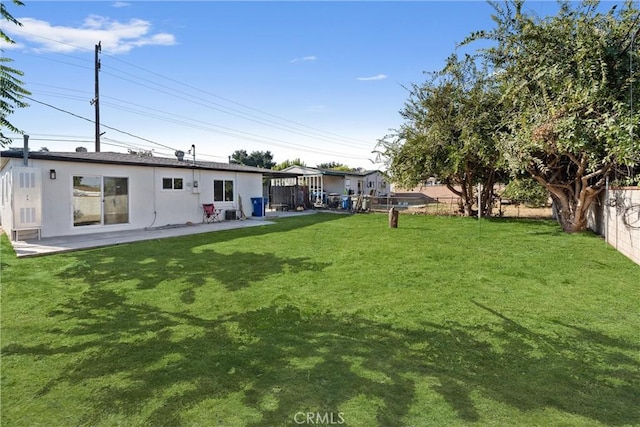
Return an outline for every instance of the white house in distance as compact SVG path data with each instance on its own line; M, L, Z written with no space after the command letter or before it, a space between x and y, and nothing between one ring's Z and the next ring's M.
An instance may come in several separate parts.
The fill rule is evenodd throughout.
M324 169L294 165L281 171L298 176L297 182L290 178L286 179L272 179L271 186L281 186L294 185L295 181L299 187L306 189L311 204L322 205L328 204L328 199L332 196L338 196L350 194L355 195L363 195L375 197L386 196L390 190L389 184L383 174L379 170L357 171L344 171Z
M243 165L185 160L107 152L29 152L26 157L20 149L0 152L0 219L3 228L12 240L18 240L18 232L21 238L48 237L137 229L187 223L200 223L203 218L203 203L214 203L216 208L224 210L222 218L235 219L241 209L249 217L253 213L252 198L263 198L263 176L289 176L293 175Z

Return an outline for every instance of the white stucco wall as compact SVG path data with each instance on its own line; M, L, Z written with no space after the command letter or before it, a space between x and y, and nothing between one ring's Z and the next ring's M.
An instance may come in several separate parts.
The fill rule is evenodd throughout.
M151 199L151 203L155 203L155 208L156 216L154 226L162 226L174 224L183 224L189 221L194 223L202 221L202 213L201 204L207 202L200 202L201 193L193 193L193 180L198 180L200 190L200 180L197 172L189 169L165 168L147 168L153 171L153 177L148 180L149 184L153 181L153 186L148 190L150 194L155 194L155 200ZM163 178L179 178L183 179L183 188L180 190L167 190L163 189Z
M229 171L197 170L178 168L118 165L114 164L71 162L52 160L29 159L29 166L42 169L42 222L41 233L42 237L48 237L145 228L202 221L202 203L213 203L214 180L234 180L234 201L215 202L216 209L235 209L238 205L238 195L242 196L245 213L251 215L251 197L262 197L262 175L258 173L249 173ZM73 226L73 176L91 176L128 178L129 206L129 222L122 224L108 224ZM163 190L162 178L183 178L183 190ZM7 159L0 173L0 184L12 167L22 166L22 159ZM8 234L12 225L3 219L10 216L10 205L0 203L0 214L5 230ZM49 169L56 169L56 180L49 179ZM193 191L193 181L198 181L198 189Z
M42 210L43 214L42 237L82 234L104 231L113 231L142 228L151 225L153 218L153 168L129 167L118 165L81 163L54 161L34 160L30 161L34 167L43 167L43 203ZM128 178L129 190L129 222L122 224L73 226L73 176L91 176ZM56 169L56 180L49 179L49 169Z
M253 207L251 199L257 197L263 197L262 179L255 179L248 174L239 174L237 176L237 192L240 197L241 195L242 206L242 210L247 217L252 217ZM236 198L235 208L240 209L240 206L238 202L238 198Z

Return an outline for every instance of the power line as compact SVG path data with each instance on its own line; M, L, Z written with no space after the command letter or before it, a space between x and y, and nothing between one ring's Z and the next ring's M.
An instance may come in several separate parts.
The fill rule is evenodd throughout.
M350 141L362 144L368 144L367 142L344 136L319 129L303 124L281 117L229 99L215 94L188 84L178 80L144 68L120 59L112 55L104 54L113 59L161 78L165 79L196 91L201 92L213 97L249 110L257 112L266 116L271 117L286 122L294 124L297 126L321 132L338 138L342 140L350 140ZM230 109L234 111L239 111L235 109ZM221 104L213 103L215 105L219 105ZM117 70L114 66L113 68Z
M141 107L164 114L168 114L168 117L159 116L141 111L107 103L103 101L102 105L108 106L141 115L192 128L245 140L259 142L270 143L287 148L291 146L302 149L306 151L321 154L329 154L360 159L362 156L355 156L345 153L326 150L317 150L301 144L294 143L280 139L255 134L219 125L215 125L202 121L183 116L173 114L152 108L141 106ZM193 122L194 124L174 119L177 117ZM137 106L137 104L124 101L127 104ZM211 129L211 127L219 128L224 130ZM116 99L118 98L105 97L111 99Z
M314 153L336 155L361 159L361 156L353 156L342 152L329 150L316 150L305 145L293 143L281 139L258 135L254 133L242 131L237 129L211 123L176 114L162 110L114 97L103 95L101 97L103 106L111 107L120 111L127 111L136 114L160 120L164 122L171 122L183 126L245 140L259 142L276 142L283 146L282 144L304 149ZM114 100L123 104L138 107L167 115L161 116L107 102L103 99L109 99ZM58 96L62 98L84 101L84 97L63 94L59 94L55 92L39 91L38 93L46 95ZM48 87L80 93L87 94L91 92L85 92L74 89L57 86L40 84L41 86ZM222 131L211 128L218 128L226 131ZM183 119L186 121L177 120L177 118Z
M95 124L95 121L71 112L66 110L38 100L28 96L23 97L34 102L44 105L48 107L70 115L75 117ZM129 132L125 131L103 124L101 126L132 137L172 150L176 149L165 145L151 140L143 137L138 136Z
M268 126L303 136L312 136L322 139L327 142L337 143L336 138L340 139L342 144L346 142L360 145L370 147L370 143L323 130L290 120L229 99L185 83L178 80L147 69L120 59L114 56L105 53L103 55L122 63L138 69L153 75L205 94L251 111L300 127L312 130L313 132L296 129L288 125L282 125L272 120L261 118L255 115L233 108L201 98L198 98L206 102L235 112L236 114L220 109L214 108L209 106L208 108ZM178 96L169 92L155 88L110 73L104 72L103 73L154 90L189 101L193 102L191 99ZM83 50L90 51L90 49L84 47L38 35L22 31L22 33L46 40ZM146 82L162 86L159 84L111 66L106 66L123 74L137 78ZM52 61L59 62L69 65L90 69L90 67L84 67L47 58ZM58 52L53 52L59 55L75 58L76 57ZM331 135L332 137L323 136L316 133L315 132L320 132L327 135Z
M321 136L307 132L297 130L286 126L282 126L272 121L258 118L254 115L248 115L239 110L221 105L196 96L187 97L175 94L165 89L160 89L125 78L105 71L104 74L145 87L158 92L202 106L206 108L256 123L298 135L308 137L313 137L331 143L345 145L344 141L339 142L334 139ZM215 105L228 109L217 108L211 105ZM159 84L142 79L145 81L154 84ZM370 147L368 143L361 143L366 145ZM300 145L296 144L291 143L291 145ZM269 125L269 122L274 123ZM196 101L200 100L204 102Z
M101 126L146 142L174 151L176 151L175 147L171 147L146 138L101 123ZM23 97L27 99L72 116L95 124L93 120L41 101L40 101L28 96ZM227 133L230 136L242 139L265 143L269 143L273 145L282 146L286 148L292 144L286 142L283 144L278 142L279 140L272 138L256 136L258 138L270 139L267 141L263 141L256 139L251 139L233 134ZM320 154L332 154L331 152L324 150L316 150L310 149L304 146L301 146L304 151L317 153ZM344 153L336 153L342 156L355 159L362 159L362 156L351 155Z
M59 86L51 85L40 83L30 81L26 81L25 84L40 86L72 92L75 92L84 94L89 96L93 93L92 92L79 90L74 88L68 88Z
M102 105L116 109L119 111L126 111L136 114L172 123L191 128L244 140L274 145L285 148L289 148L294 147L310 153L319 154L327 154L356 159L362 159L362 156L337 151L322 149L315 149L302 144L297 144L277 138L269 137L260 135L202 121L134 103L117 98L107 96L103 96L103 98L116 100L126 105L136 106L153 111L156 111L166 116L154 114L120 105L107 102L103 100ZM60 94L44 91L40 91L41 94L58 96L64 98L84 101L84 98L72 95ZM95 124L95 121L85 118L84 119ZM175 119L180 118L187 121Z
M133 110L131 112L203 130L217 133L241 139L276 145L286 148L295 148L314 153L335 155L357 159L363 159L361 155L356 156L344 153L315 149L306 145L298 144L283 140L250 133L231 128L195 120L197 122L205 125L227 130L228 132L211 129L207 127L196 126L175 120L176 115L140 105L139 107L152 110L171 115L173 118L160 117ZM128 81L141 86L218 111L235 116L264 125L307 137L311 136L333 143L338 143L335 138L331 138L295 128L288 125L282 125L272 120L265 119L218 103L212 102L201 97L193 96L186 98L166 90L153 87L110 73L105 73L117 78ZM105 55L110 58L159 77L238 106L300 127L317 131L343 139L342 146L346 140L354 141L350 145L354 143L369 146L371 145L361 141L318 129L277 116L203 90L120 59L110 55ZM147 142L173 150L172 148L148 139L109 126L105 127ZM118 72L157 86L162 86L158 83L132 74L114 67L108 67ZM34 101L95 124L95 122L71 112L37 100L30 98ZM32 36L71 46L78 49L89 51L87 48L32 34ZM78 65L51 59L52 61L74 66ZM226 110L213 107L210 105L216 105L226 109ZM68 95L55 95L75 99ZM66 90L72 90L81 94L78 90L59 88ZM197 102L196 98L206 102L207 103ZM174 92L181 93L172 88L168 88ZM74 57L60 53L56 53L65 56ZM191 121L195 121L189 118L184 118Z
M29 56L42 60L59 63L62 64L84 69L92 70L92 68L87 66L80 65L55 59L48 57L40 55L35 55L24 52L21 52L22 55ZM84 60L81 58L75 57L71 55L62 54L57 52L56 53L56 54L65 56L70 57L75 59Z

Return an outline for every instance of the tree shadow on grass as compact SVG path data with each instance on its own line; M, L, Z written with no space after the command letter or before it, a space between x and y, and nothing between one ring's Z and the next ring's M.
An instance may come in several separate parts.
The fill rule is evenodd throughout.
M182 249L168 255L162 251L144 250L132 252L115 251L110 254L104 253L102 257L78 255L76 262L66 267L59 275L62 279L79 279L92 285L119 283L134 281L138 289L153 289L165 282L178 283L185 287L181 292L181 301L187 304L195 302L195 289L217 280L230 291L236 291L261 281L270 276L283 273L297 273L305 271L319 272L331 264L315 262L305 257L288 258L278 256L272 253L235 252L228 254L220 253L208 248L196 251Z
M402 426L417 398L415 380L431 379L432 387L464 422L481 421L472 392L523 411L551 408L611 425L634 425L640 423L638 362L627 354L640 350L637 346L587 330L559 324L556 334L548 336L531 331L489 307L474 303L477 308L493 314L497 322L469 327L455 322L442 324L426 323L418 330L401 329L354 316L304 312L293 306L272 306L213 320L182 312L166 312L145 304L134 304L113 291L92 287L51 314L72 329L52 331L65 339L77 338L79 345L63 346L41 343L7 345L3 357L22 355L45 357L60 354L81 354L84 358L68 366L42 389L36 398L45 398L53 389L69 389L100 381L83 405L88 410L78 424L96 424L110 414L127 417L149 425L183 425L185 413L213 399L223 400L239 392L244 408L256 415L245 419L243 424L256 426L293 424L295 413L312 411L337 413L357 399L380 402L376 415L378 426ZM363 422L356 415L344 412L345 425ZM229 422L220 418L210 423ZM140 413L148 413L141 422Z
M73 253L74 262L64 267L57 275L63 279L77 279L92 285L134 282L138 289L153 289L164 283L177 283L185 287L180 297L184 303L193 303L195 299L195 289L215 280L233 292L263 280L270 276L283 273L296 273L306 271L320 271L331 264L323 262L315 262L305 257L281 257L269 251L268 243L260 253L238 250L228 254L215 250L216 244L232 240L278 232L283 233L337 219L339 215L317 214L283 219L274 225L223 231L152 241L144 241L130 244Z

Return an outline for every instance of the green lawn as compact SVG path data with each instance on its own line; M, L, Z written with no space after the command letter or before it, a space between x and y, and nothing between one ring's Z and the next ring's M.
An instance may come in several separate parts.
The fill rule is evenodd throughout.
M282 219L276 225L241 229L42 257L16 260L5 236L2 240L2 397L2 426L260 426L303 425L309 412L315 425L382 426L536 425L541 426L640 425L640 268L592 234L566 235L551 221L478 220L450 217L401 216L398 229L388 229L386 215L316 215Z

